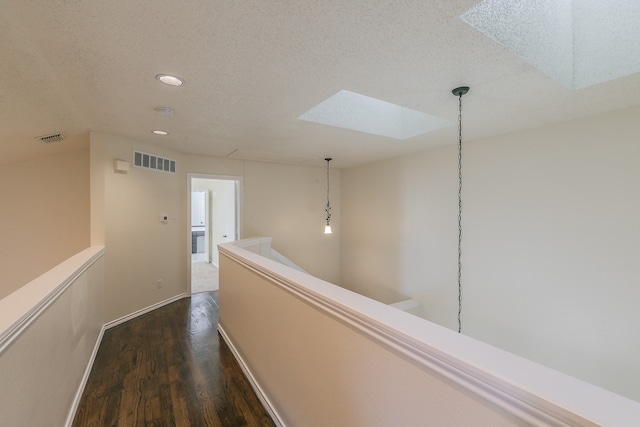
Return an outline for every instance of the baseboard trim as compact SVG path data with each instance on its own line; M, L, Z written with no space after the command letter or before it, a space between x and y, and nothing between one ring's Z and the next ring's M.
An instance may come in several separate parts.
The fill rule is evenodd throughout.
M91 355L77 391L71 406L65 425L67 427L71 427L72 425L78 408L87 383L89 377L95 361L99 348L106 329L104 325L103 325L100 331L95 344Z
M233 344L233 343L220 324L219 323L217 329L220 334L230 349L254 391L274 422L279 427L286 427L281 418L273 406L271 402L263 390L258 383L242 357Z
M107 330L114 327L159 308L179 300L190 296L188 293L184 293L175 296L142 309L109 322L105 324L104 329Z

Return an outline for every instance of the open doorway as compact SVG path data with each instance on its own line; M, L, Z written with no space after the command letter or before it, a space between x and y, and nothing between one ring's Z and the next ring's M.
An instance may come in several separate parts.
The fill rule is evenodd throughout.
M219 259L217 245L240 239L239 218L239 197L241 186L241 177L195 174L188 174L188 209L189 227L188 231L190 267L188 277L191 293L211 291L217 290L219 285L218 273Z

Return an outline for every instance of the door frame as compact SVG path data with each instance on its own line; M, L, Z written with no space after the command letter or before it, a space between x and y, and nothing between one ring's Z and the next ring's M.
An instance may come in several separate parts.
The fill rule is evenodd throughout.
M238 240L242 238L242 200L243 176L194 173L187 173L187 201L186 206L187 210L186 217L186 233L185 246L187 250L187 286L189 295L191 295L191 249L192 241L191 226L192 178L219 180L236 181L235 191L236 223L236 237ZM211 222L210 213L208 221Z

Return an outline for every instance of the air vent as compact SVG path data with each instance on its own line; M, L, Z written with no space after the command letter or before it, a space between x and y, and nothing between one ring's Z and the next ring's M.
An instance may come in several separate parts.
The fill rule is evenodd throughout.
M142 152L133 150L133 163L135 167L143 168L172 173L175 173L176 169L176 164L175 160L160 156L152 154Z
M40 141L48 144L51 143L61 141L65 139L65 135L62 133L55 133L57 134L52 134L48 135L35 137L34 139L40 140Z

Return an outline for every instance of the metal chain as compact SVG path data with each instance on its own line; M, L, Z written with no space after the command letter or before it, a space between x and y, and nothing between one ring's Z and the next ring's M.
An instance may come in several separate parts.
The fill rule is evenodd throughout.
M461 262L462 248L462 92L459 95L459 128L458 126L459 133L458 156L458 176L459 180L458 203L458 277L458 332L461 332L462 295L461 278L462 266Z
M331 159L330 158L326 158L327 164L327 205L326 210L327 216L326 220L328 225L331 217L330 209L331 211L329 196L329 189L330 191L329 184L329 164Z

